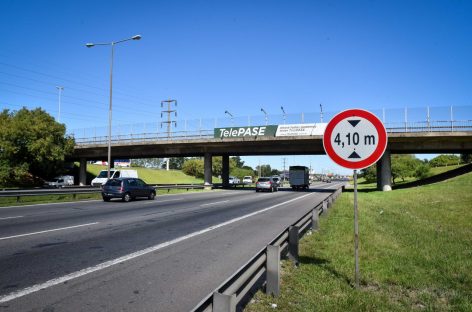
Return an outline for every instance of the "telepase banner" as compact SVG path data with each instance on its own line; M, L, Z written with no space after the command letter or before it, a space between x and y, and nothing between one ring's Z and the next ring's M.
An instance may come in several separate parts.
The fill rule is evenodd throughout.
M327 123L315 123L311 124L299 124L279 125L276 132L276 137L293 136L304 136L323 135L326 128Z
M214 138L233 138L244 137L267 136L275 136L277 129L277 125L269 125L265 126L261 126L243 127L219 128L214 128Z
M317 123L312 124L300 124L278 125L255 126L243 127L214 128L214 138L231 138L252 137L265 136L276 137L299 136L304 136L323 135L325 129L327 124L325 123Z

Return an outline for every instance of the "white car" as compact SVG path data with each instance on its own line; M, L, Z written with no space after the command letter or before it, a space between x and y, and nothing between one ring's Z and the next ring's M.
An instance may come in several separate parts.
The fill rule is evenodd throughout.
M250 176L244 176L243 179L243 183L246 184L252 184L253 182L252 177Z
M230 176L229 179L229 184L239 184L240 182L239 178L232 176Z

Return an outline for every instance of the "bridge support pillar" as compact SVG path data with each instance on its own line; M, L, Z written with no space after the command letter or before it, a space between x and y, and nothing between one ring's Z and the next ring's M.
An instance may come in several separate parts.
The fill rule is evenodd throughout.
M86 175L87 169L87 162L85 158L81 158L80 160L79 171L79 184L80 186L84 186L86 185L86 181L87 173Z
M390 191L392 190L391 183L391 155L390 150L386 149L383 155L377 163L377 189L383 191Z
M222 178L223 188L228 188L229 186L229 170L230 172L229 165L229 155L223 155L222 158Z
M204 185L205 189L211 189L212 183L212 154L208 153L205 153L204 158Z

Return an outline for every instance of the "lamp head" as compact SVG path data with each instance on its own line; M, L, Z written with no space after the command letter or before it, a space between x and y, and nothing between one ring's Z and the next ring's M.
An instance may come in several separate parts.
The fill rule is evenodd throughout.
M131 38L134 40L139 40L143 37L140 35L136 35Z
M87 43L86 46L88 48L94 47L96 45L92 43Z

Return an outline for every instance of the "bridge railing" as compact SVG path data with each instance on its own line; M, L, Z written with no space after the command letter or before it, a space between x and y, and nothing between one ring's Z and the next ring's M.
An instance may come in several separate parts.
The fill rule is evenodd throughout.
M172 126L169 133L167 128L158 121L127 124L113 124L112 131L112 137L125 137L130 140L140 137L153 140L171 138L182 136L192 138L200 136L211 135L212 129L216 128L265 125L299 124L327 122L339 112L333 111L292 113L282 114L279 107L274 111L267 107L267 115L234 116L230 118L226 115L212 118L208 117L192 119L178 119ZM407 124L407 129L409 123L427 123L432 124L436 122L442 123L438 131L450 131L444 129L451 128L455 131L456 125L465 122L471 129L472 113L472 106L450 106L426 107L409 107L388 109L376 108L370 110L388 127L393 128L392 132L397 132ZM100 138L108 135L108 126L104 124L100 126L68 130L68 134L74 137L77 141L81 140L90 141L94 138L101 142ZM446 127L449 122L453 122L453 127Z
M395 133L434 132L447 132L468 131L472 131L472 120L459 120L449 121L445 120L441 121L399 122L385 123L386 129L388 133ZM214 134L214 129L203 129L198 131L185 131L173 132L169 134L165 133L153 133L149 132L143 133L135 133L120 135L112 135L111 140L111 144L128 144L164 141L195 140L205 138L213 138ZM108 140L108 136L104 135L103 136L81 137L75 139L77 145L94 145L107 144Z
M472 131L472 120L458 120L452 121L442 120L444 121L438 120L440 121L435 121L409 122L405 122L389 123L385 124L387 132L392 133L396 133L400 132L404 133L425 132L447 132L468 131Z

